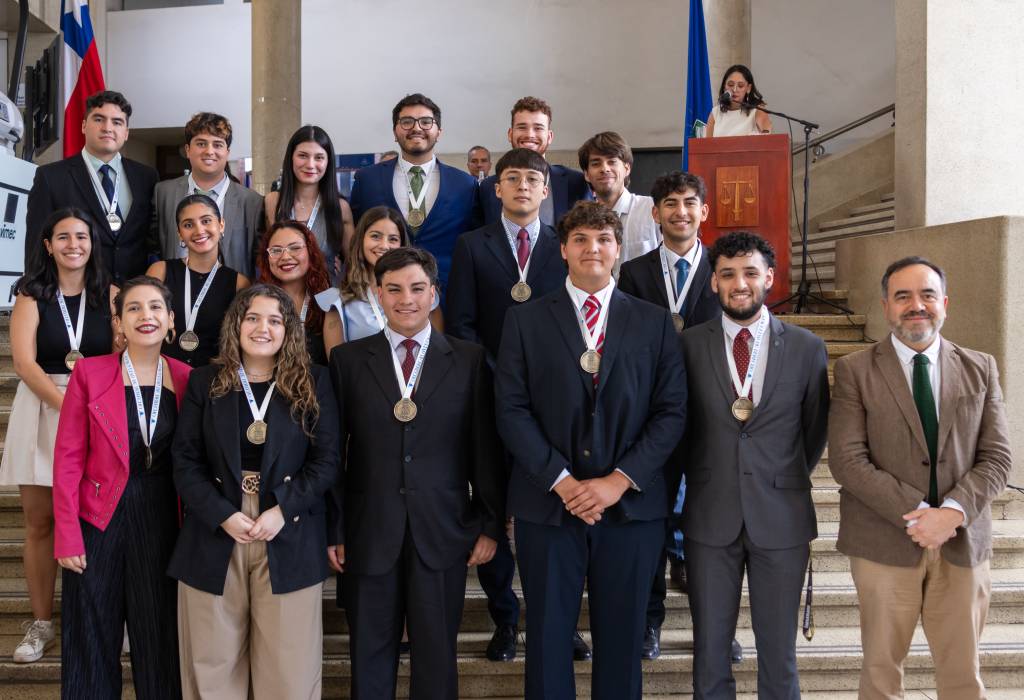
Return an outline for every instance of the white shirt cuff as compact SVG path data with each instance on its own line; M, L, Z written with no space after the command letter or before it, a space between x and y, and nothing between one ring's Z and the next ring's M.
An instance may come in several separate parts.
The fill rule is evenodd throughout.
M553 491L554 489L561 481L570 476L568 469L563 469L554 482L548 491Z
M629 481L631 489L639 492L640 490L636 483L622 470L616 467L615 471L623 475Z
M940 507L945 508L950 508L961 512L964 518L963 522L960 527L966 526L967 522L967 515L965 509L955 500L951 498L945 498Z

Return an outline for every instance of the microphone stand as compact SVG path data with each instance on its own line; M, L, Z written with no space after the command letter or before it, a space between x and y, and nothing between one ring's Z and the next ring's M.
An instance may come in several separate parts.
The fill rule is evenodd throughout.
M809 143L811 131L820 128L818 124L794 117L778 111L771 110L761 107L755 108L765 113L783 118L791 122L795 122L803 126L804 134L804 147L803 214L801 236L801 269L800 280L797 291L785 299L775 303L769 308L774 309L788 303L795 302L795 313L799 314L807 303L811 301L829 306L851 316L853 311L833 301L824 298L811 292L810 285L807 275L808 251L809 176Z

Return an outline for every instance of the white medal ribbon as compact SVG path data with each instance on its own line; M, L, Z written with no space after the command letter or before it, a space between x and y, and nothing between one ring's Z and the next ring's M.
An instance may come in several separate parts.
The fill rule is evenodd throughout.
M68 311L63 293L58 288L57 295L58 303L62 314L69 340L71 351L75 352L79 351L84 328L84 319L86 303L86 293L83 288L81 295L77 321L75 328L71 325L70 315Z
M515 265L519 275L520 282L527 285L526 281L530 264L532 260L532 255L536 246L532 244L532 240L528 240L528 244L530 249L526 263L522 268L519 267L518 260L518 252L517 248L518 244L517 238L513 236L513 241L515 244L513 247L513 257L515 261ZM525 230L527 227L519 227Z
M239 366L237 372L252 415L255 422L265 422L264 418L268 409L270 401L276 385L276 381L271 383L267 393L261 404L257 406L251 386L243 367Z
M89 173L102 207L106 213L106 216L117 215L119 195L118 184L118 171L110 165L113 175L113 198L108 202L96 169L95 169L83 150L82 155L86 162L86 168Z
M139 382L128 352L126 350L122 355L124 367L131 383L136 404L137 416L144 445L149 449L158 422L160 402L163 386L163 359L158 359L154 388L153 399L147 427L144 403Z
M321 202L320 196L318 195L306 224L307 228L312 229L314 225L320 208ZM291 211L291 219L296 220L296 216L294 204Z
M310 297L308 293L304 296L304 300L300 312L300 321L305 322L309 307L310 303Z
M194 328L198 315L198 311L205 297L220 266L220 261L216 261L201 289L194 303L192 302L191 291L191 277L187 257L185 263L185 277L184 288L185 300L184 309L186 325L186 331L194 332Z
M753 343L745 377L741 383L737 374L738 370L731 370L730 374L737 397L741 398L749 396L758 359L769 323L770 315L767 309L763 309L761 317L758 322L753 335Z
M586 346L589 351L596 351L598 340L604 332L606 328L608 315L611 299L611 295L609 293L607 303L600 305L599 314L595 325L593 335L590 331L581 310L576 303L576 297L573 291L571 282L569 277L567 276L565 284L585 342ZM614 278L610 278L610 283L614 288ZM598 297L594 294L595 299Z
M369 305L381 330L385 329L385 320L376 298L376 295L373 290L367 290L366 298Z
M423 185L421 189L419 197L414 196L411 183L411 173L407 171L406 175L409 198L409 211L420 209L423 205L427 195L429 175L425 170L423 174ZM426 214L425 207L424 214Z
M660 256L667 298L669 302L670 312L681 315L681 310L689 291L695 276L695 271L700 261L702 252L699 240L694 243L697 248L689 273L678 298L675 297L675 290L664 244L660 248Z
M391 330L387 327L384 332L390 346L396 378L398 382L402 395L402 399L410 399L414 388L418 381L419 377L427 352L430 341L430 333L421 345L414 365L408 380L405 379L399 359L398 354L391 337Z

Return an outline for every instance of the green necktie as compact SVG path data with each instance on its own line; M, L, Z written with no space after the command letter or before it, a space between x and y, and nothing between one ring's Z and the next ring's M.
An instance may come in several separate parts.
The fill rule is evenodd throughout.
M410 182L413 197L418 200L420 196L424 183L424 170L419 166L413 166L409 171L412 175ZM421 202L418 207L413 207L410 202L410 211L414 208L421 210L425 214L424 206L425 202Z
M930 474L928 500L929 505L936 508L939 504L936 466L937 457L938 422L936 408L929 373L929 360L927 356L919 353L914 356L913 380L912 380L914 400L922 425L929 453L930 467Z

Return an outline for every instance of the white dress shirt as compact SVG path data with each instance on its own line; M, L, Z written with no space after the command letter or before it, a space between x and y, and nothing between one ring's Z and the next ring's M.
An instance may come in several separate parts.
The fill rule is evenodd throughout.
M386 336L395 352L400 364L404 363L408 351L403 344L407 338L387 325L386 328ZM418 355L429 338L431 333L431 324L428 322L425 327L410 338L417 343L417 357L413 360L418 359ZM417 378L414 390L417 388L422 377L422 368L420 374ZM400 390L404 390L405 386L404 382L400 382Z
M518 236L520 228L526 228L529 238L529 250L532 252L540 233L541 226L541 222L539 217L535 219L524 227L510 221L502 213L500 218L513 254L513 258L518 261Z
M393 191L396 203L401 214L406 217L409 211L412 175L408 171L416 165L399 156L397 165L394 170L393 185ZM424 213L428 215L438 196L440 185L440 172L437 163L436 157L432 157L430 161L419 166L424 172L424 183L427 193L424 202Z
M730 374L730 383L732 383L732 377L738 376L733 351L733 344L736 337L743 328L747 328L751 335L748 345L752 350L753 344L753 334L760 316L752 321L749 326L740 325L723 312L722 319L726 355ZM753 402L757 406L761 400L766 372L768 351L770 344L771 326L770 319L770 313L766 307L762 307L761 313L769 315L769 319L766 329L759 356L755 366L752 380Z
M114 171L116 178L116 189L118 201L118 208L121 213L122 220L126 219L132 203L132 193L124 170L121 153L115 154L107 164L83 148L82 155L86 163L97 175L100 182L102 182L102 175L99 170L104 164L109 165ZM109 211L109 202L104 191L94 183L94 189L104 212Z
M650 196L638 195L624 189L612 209L621 219L623 226L623 235L620 255L613 270L613 274L617 277L622 263L640 256L658 247L662 240L660 230L655 222L652 214L654 203Z
M678 275L676 264L681 257L689 262L689 276L695 274L701 244L698 237L685 255L680 256L667 246L663 246L665 252L671 278L671 282L674 290L678 289L677 279Z

